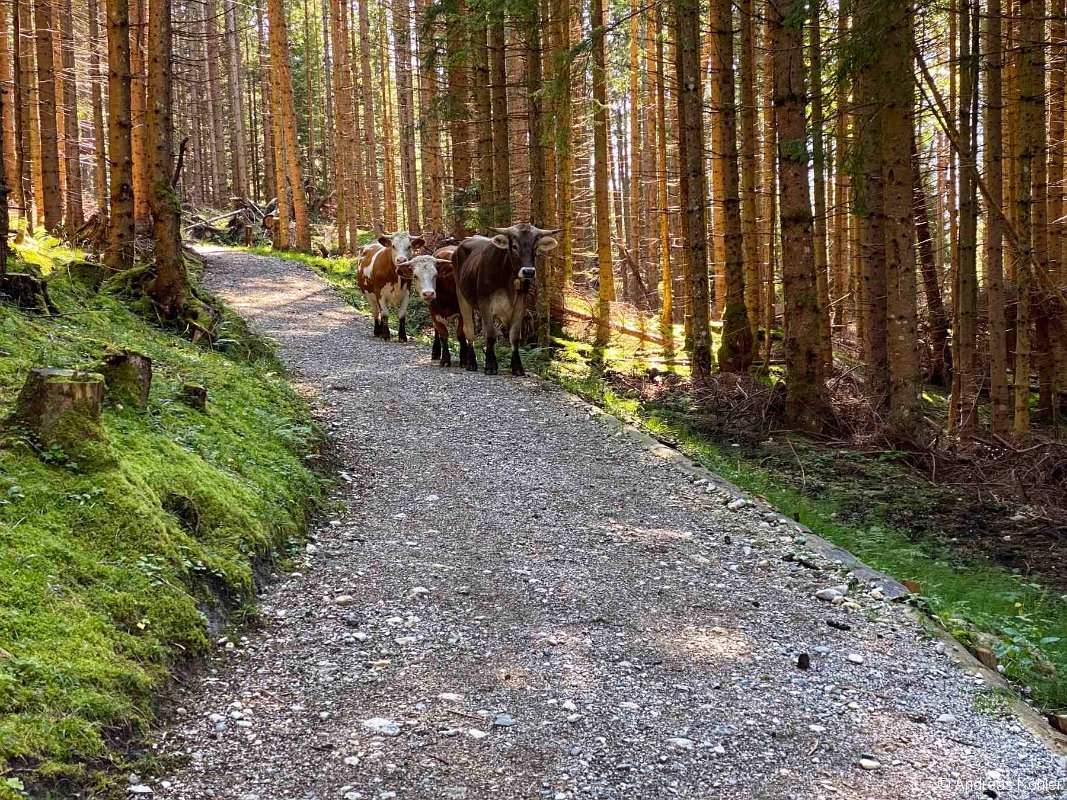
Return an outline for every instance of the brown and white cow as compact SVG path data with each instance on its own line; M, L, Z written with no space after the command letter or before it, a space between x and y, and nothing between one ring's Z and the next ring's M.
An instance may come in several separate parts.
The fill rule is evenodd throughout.
M461 352L465 349L465 365L470 372L478 369L476 354L472 344L474 329L473 313L476 308L481 318L486 338L485 374L498 374L498 364L495 351L498 325L507 330L512 350L511 359L512 375L523 376L525 372L518 352L526 295L536 273L536 255L553 250L559 242L552 237L559 229L543 230L525 222L506 228L492 228L493 238L478 236L467 238L458 246L452 258L457 277L458 298L463 320Z
M398 337L400 341L407 341L406 316L412 277L410 262L413 250L422 246L424 242L421 237L412 238L407 232L398 232L388 236L382 236L362 248L357 275L357 285L369 302L374 320L374 336L387 340L391 337L388 321L390 309L395 308L398 314Z
M457 336L460 342L460 364L465 363L466 355L463 323L457 295L455 273L451 259L458 246L452 245L438 249L433 256L418 256L411 260L414 288L427 304L435 332L432 349L432 360L440 360L440 366L447 367L452 364L449 346L449 323L457 318Z

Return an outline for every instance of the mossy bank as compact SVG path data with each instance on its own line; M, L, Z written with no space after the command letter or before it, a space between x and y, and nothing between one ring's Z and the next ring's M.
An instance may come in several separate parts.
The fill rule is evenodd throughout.
M284 556L302 535L306 519L323 496L323 482L313 469L318 438L307 405L285 378L269 347L251 334L234 314L224 310L214 347L195 343L153 325L118 297L89 289L64 267L75 255L55 244L29 241L17 253L49 274L50 293L61 314L47 317L0 305L0 441L0 798L125 794L125 772L138 766L139 744L153 720L172 674L208 651L224 622L253 599L257 572ZM147 408L112 393L95 430L82 443L45 447L28 431L9 420L29 369L42 366L94 372L113 353L127 348L151 358L153 375ZM209 394L205 411L183 402L182 389L186 384L201 384Z

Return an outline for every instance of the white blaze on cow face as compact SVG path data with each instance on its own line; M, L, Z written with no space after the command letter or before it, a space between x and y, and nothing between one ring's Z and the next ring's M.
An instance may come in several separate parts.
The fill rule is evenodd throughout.
M413 258L410 263L413 273L413 280L416 290L425 301L433 301L436 296L437 259L429 255L424 255Z
M379 237L378 243L387 249L391 249L394 264L404 264L412 259L412 251L422 246L425 241L420 237L412 237L408 232L398 232L388 236Z

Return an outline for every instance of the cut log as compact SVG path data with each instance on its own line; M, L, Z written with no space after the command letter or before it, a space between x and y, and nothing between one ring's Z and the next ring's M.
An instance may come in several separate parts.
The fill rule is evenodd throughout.
M199 411L206 411L207 401L207 389L199 384L188 383L183 385L181 392L181 400L187 405Z
M107 356L98 369L105 379L107 399L113 403L124 405L131 405L142 409L147 408L153 375L151 358L133 351L125 350Z
M43 447L48 448L55 446L70 449L86 439L100 438L100 431L96 424L99 420L104 393L104 378L100 374L62 369L34 368L30 372L18 397L12 422L18 427L24 428L31 432Z
M11 303L20 308L34 311L44 314L58 313L58 310L49 297L46 283L43 278L29 273L17 272L11 272L0 278L0 299Z

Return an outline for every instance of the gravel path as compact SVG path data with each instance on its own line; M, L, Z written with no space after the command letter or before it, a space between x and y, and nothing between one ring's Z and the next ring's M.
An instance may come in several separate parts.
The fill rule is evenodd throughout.
M996 696L957 666L900 609L856 586L837 604L814 597L844 578L782 557L798 549L793 525L693 478L598 420L583 405L542 381L440 369L423 344L376 341L368 320L349 309L316 275L291 262L230 252L209 254L206 283L281 345L280 354L311 394L321 418L338 442L343 481L334 515L314 531L299 571L279 576L261 595L263 627L219 650L209 672L179 698L178 716L156 743L161 753L186 755L185 765L152 786L160 797L323 800L405 798L886 798L1067 797L1067 765L1009 718L995 719Z

